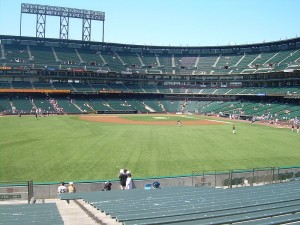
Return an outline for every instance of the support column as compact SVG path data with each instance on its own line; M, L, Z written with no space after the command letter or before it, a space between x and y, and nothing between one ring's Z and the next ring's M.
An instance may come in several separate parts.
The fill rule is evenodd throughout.
M102 42L104 42L104 21L103 19L103 24L102 37Z
M46 19L46 15L42 14L37 14L36 27L36 37L43 38L45 38L45 33Z
M83 20L82 27L82 41L90 41L91 39L91 19L83 19L82 22Z
M69 17L64 16L60 16L60 39L64 40L68 39L69 27Z

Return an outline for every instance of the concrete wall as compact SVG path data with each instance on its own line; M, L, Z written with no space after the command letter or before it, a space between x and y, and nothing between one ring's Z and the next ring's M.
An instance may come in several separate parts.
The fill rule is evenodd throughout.
M134 188L144 188L146 184L151 184L155 181L158 181L161 185L161 187L170 186L192 186L192 177L180 177L178 178L170 178L156 179L134 180ZM59 185L55 184L54 185L50 185L46 184L48 185L34 185L34 196L36 199L40 199L57 198L57 189ZM85 192L100 191L102 190L104 186L104 182L94 182L90 183L74 183L75 187L76 185L77 192ZM120 185L119 181L110 182L112 183L112 190L120 190Z
M300 171L300 167L289 168L282 168L274 170L261 170L257 169L253 171L252 170L240 172L232 172L230 177L230 171L227 173L218 174L214 173L208 174L204 174L203 172L195 173L198 175L193 177L193 176L169 178L153 179L146 179L134 180L134 188L144 188L146 184L151 184L155 181L160 181L161 187L170 186L203 186L222 187L229 178L233 179L236 178L246 178L251 186L253 181L257 183L264 184L277 182L281 182L288 179L294 178L295 174L297 174L296 178L300 179L298 175ZM33 196L37 199L42 199L57 198L57 189L60 184L33 184ZM13 195L17 194L21 195L21 199L27 199L28 193L27 186L22 185L6 186L8 185L0 186L0 195ZM104 186L104 182L99 182L95 181L93 182L84 182L74 183L78 192L86 192L101 191ZM112 190L120 190L120 185L119 181L112 181ZM272 179L270 179L270 174L273 174L277 176L271 176ZM237 184L236 187L244 184Z

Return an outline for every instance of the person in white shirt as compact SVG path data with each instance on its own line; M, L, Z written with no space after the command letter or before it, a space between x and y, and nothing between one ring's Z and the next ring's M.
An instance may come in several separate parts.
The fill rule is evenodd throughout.
M66 187L64 182L61 182L61 185L58 187L57 191L58 195L61 194L69 192L68 191L67 187ZM68 200L65 201L69 204L71 202Z
M133 181L131 177L131 173L130 172L127 174L126 185L126 189L133 189Z
M57 192L59 194L63 193L67 193L67 187L66 187L64 182L61 182L61 185L58 187Z

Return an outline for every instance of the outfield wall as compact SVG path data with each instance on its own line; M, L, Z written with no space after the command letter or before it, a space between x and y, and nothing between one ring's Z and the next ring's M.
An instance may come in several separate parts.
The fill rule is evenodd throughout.
M268 184L291 181L300 179L300 167L267 167L265 168L257 168L249 170L241 170L217 171L194 171L192 175L181 176L177 177L164 177L140 179L134 179L134 187L139 189L144 188L146 184L151 184L155 181L158 181L161 185L161 187L170 186L205 186L226 188L230 188L246 186L252 186ZM55 183L56 184L34 184L34 196L37 198L56 198L57 195L56 191L59 184ZM75 183L78 192L85 192L100 191L103 189L105 181L98 181L84 182ZM112 181L112 190L120 190L120 185L119 180Z
M134 180L134 188L144 188L146 184L152 184L155 180L159 181L162 187L167 186L192 186L192 177L190 176L188 177L167 178L153 179ZM34 196L36 199L40 199L57 198L57 187L60 185L56 183L54 184L35 184L34 187ZM77 192L87 192L100 191L103 189L105 181L96 181L92 182L73 183L76 186ZM120 190L120 183L117 179L116 181L111 181L112 185L112 190Z
M155 181L158 181L161 185L161 187L172 186L206 186L224 188L230 188L246 186L252 186L291 181L296 180L300 180L300 166L294 167L273 167L259 168L247 170L212 171L194 171L192 175L173 177L163 177L139 179L134 179L134 188L143 189L147 184L151 184ZM33 184L33 196L37 199L42 199L57 198L57 189L60 183L56 182L51 183L37 183ZM28 198L28 186L24 185L13 184L11 185L0 185L0 194L9 195L14 198L17 193L18 199L22 199L24 200ZM106 181L102 180L103 181L84 181L74 182L77 192L86 192L101 191L103 188ZM120 190L120 185L119 180L112 180L112 190ZM246 178L247 183L244 182ZM12 200L11 198L6 200Z

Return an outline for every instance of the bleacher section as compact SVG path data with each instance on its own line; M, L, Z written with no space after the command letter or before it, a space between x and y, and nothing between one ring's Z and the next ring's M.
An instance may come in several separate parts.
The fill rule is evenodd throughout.
M130 105L131 104L129 104L123 100L121 99L106 99L107 102L109 107L115 111L134 111L133 107L132 109Z
M255 87L233 88L208 88L196 87L188 88L184 87L164 86L148 86L128 84L105 84L83 83L79 83L71 82L73 83L63 82L43 83L39 82L19 81L13 81L11 82L0 82L0 89L47 89L66 90L70 90L74 92L91 92L108 91L112 91L142 93L180 94L192 94L190 93L198 94L221 95L251 95L255 96L261 94L265 94L269 96L300 94L300 87Z
M33 58L33 62L36 68L41 68L44 66L51 67L51 65L57 65L58 61L57 63L56 60L51 48L50 47L46 47L30 46L31 53Z
M55 113L56 111L52 104L50 104L49 99L48 99L45 97L35 97L32 99L32 103L37 107L35 108L41 109L43 113Z
M19 89L33 89L33 87L31 83L30 82L20 81L12 81L12 88Z
M15 108L18 112L25 113L31 113L32 109L34 108L32 102L30 101L32 100L27 97L15 96L15 97L11 99L11 103Z
M72 99L70 99L59 97L61 98L56 98L57 103L59 108L60 108L64 111L61 112L74 113L84 113L79 109L81 108L77 108Z
M56 82L52 84L54 88L54 89L61 90L71 90L75 91L74 90L73 86L69 83L63 82Z
M26 224L32 224L41 225L39 224L48 225L63 225L64 223L60 215L55 203L47 203L43 204L11 205L0 205L0 224L3 225L13 224L16 225L21 224L19 225Z
M162 112L164 111L159 100L153 99L144 99L146 100L141 100L145 105L146 109L150 111L151 112Z
M75 49L61 48L55 48L55 51L57 56L59 60L60 65L63 65L63 68L68 68L68 65L80 65L81 63L81 62L77 54L76 53Z
M27 46L21 45L4 45L5 58L4 63L6 63L6 65L18 66L22 66L31 64L28 53L27 48Z
M63 113L78 114L92 112L109 112L114 113L118 112L129 113L139 112L146 113L150 112L165 113L175 113L179 112L183 113L210 114L231 114L247 116L263 117L267 119L276 118L280 120L286 120L300 117L300 106L292 103L267 102L259 101L206 101L175 99L167 99L163 98L159 99L138 96L134 97L129 97L123 96L119 98L106 96L89 95L53 96L48 96L41 94L37 95L21 94L16 95L6 96L1 96L0 101L0 113L11 114L16 114L19 112L23 114L28 114L35 113L35 109L40 109L43 114ZM206 92L210 94L220 89L207 89ZM239 93L246 89L239 89Z
M160 189L145 190L141 189L135 189L128 191L94 192L88 193L62 194L61 199L82 199L92 205L100 211L107 214L126 225L133 224L282 224L300 221L300 190L299 181L292 182L266 185L261 186L227 189L218 189L206 187L187 187L183 186L171 187L163 187Z
M92 92L96 91L88 84L80 83L71 83L71 85L75 91L86 92Z
M150 112L140 100L136 99L126 99L125 101L131 108L140 112Z
M35 89L54 89L54 88L51 83L40 83L37 82L33 83L34 90Z
M160 102L163 106L166 112L181 112L182 110L183 101L169 100L160 100Z
M76 108L77 107L82 113L93 112L95 111L91 105L89 100L84 98L80 99L76 98L76 100L72 99L74 100L72 101Z
M0 113L5 113L9 114L10 113L14 113L12 112L12 108L10 102L10 101L7 97L1 96L0 97Z
M98 111L113 111L113 109L109 106L108 102L103 99L98 97L99 98L94 97L92 98L91 98L88 104L95 110Z
M1 59L2 65L9 66L25 66L35 68L46 68L46 67L67 69L68 68L78 68L96 71L100 69L108 71L121 72L146 73L150 74L154 73L159 74L185 74L194 75L243 74L261 72L281 71L291 68L299 68L300 51L298 49L267 52L250 53L224 54L203 55L189 54L164 54L146 53L103 51L99 51L87 49L80 49L68 47L56 47L3 44L5 58Z

